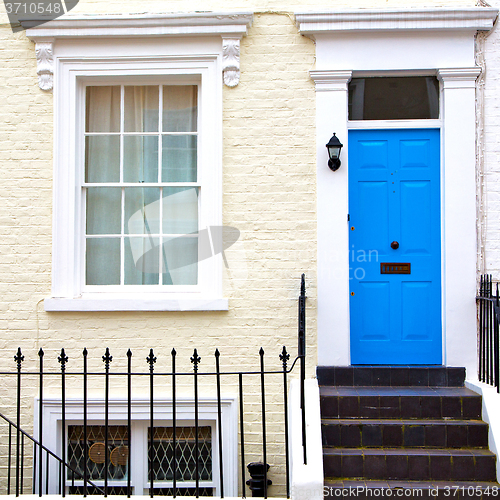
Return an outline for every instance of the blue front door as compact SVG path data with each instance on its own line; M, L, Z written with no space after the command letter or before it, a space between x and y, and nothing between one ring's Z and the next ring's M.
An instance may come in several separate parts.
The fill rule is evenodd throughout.
M442 364L440 212L440 134L438 129L406 129L402 130L353 130L349 132L349 164L350 304L351 364Z

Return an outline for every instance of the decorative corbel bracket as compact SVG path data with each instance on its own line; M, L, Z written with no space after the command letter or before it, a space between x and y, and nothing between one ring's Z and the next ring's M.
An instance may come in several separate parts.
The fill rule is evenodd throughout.
M239 84L240 74L240 38L224 38L223 41L222 55L223 73L224 83L229 87L234 87Z
M37 70L39 86L41 89L47 91L53 89L53 71L54 67L53 58L53 41L49 40L36 42L35 50L37 63Z

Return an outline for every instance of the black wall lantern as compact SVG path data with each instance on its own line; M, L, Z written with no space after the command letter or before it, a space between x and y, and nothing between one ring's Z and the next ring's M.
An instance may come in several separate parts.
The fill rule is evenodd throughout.
M326 145L328 152L329 156L328 165L331 170L334 171L338 170L341 165L340 157L340 153L343 146L338 139L334 133Z

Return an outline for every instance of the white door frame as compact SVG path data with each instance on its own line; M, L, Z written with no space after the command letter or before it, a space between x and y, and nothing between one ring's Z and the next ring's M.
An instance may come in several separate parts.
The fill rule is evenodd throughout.
M491 29L497 14L496 9L473 8L459 9L437 9L377 11L363 10L326 13L296 14L297 23L301 32L314 38L316 45L317 69L310 72L316 87L316 103L318 230L318 366L345 366L350 364L349 303L348 166L348 83L353 75L380 75L395 76L436 75L441 82L441 130L442 172L441 176L442 290L443 364L449 366L466 366L469 376L476 377L476 204L475 171L475 82L481 70L475 66L474 40L477 29ZM326 143L334 131L344 145L341 169L334 173L328 169Z

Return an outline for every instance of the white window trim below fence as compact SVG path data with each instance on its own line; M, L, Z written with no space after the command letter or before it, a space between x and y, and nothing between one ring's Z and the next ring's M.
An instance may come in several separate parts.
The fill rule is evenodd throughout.
M238 420L237 397L223 396L221 402L222 438L224 485L225 497L236 497L238 493ZM62 453L62 407L60 398L44 398L42 408L43 430L43 445L60 457ZM212 426L213 481L218 495L220 494L219 469L218 411L216 398L205 398L199 397L199 424ZM172 426L172 400L168 398L155 398L154 407L154 425L163 426ZM109 425L126 425L128 416L126 398L114 398L109 400L109 408L108 413ZM188 398L178 398L176 402L176 418L177 426L194 426L194 401ZM150 418L150 404L148 399L133 399L131 403L132 429L137 422L147 426ZM105 421L104 399L89 398L87 402L87 425L103 425ZM83 425L83 399L66 399L65 414L66 425ZM59 485L56 467L54 462L49 469L49 494L57 494ZM39 399L35 398L34 438L39 440ZM145 484L144 475L147 481L147 442L142 448L146 451L144 469L139 471L137 485ZM43 470L43 492L45 495L46 468L44 459ZM38 478L35 477L36 488L38 488ZM35 476L39 475L37 466Z

